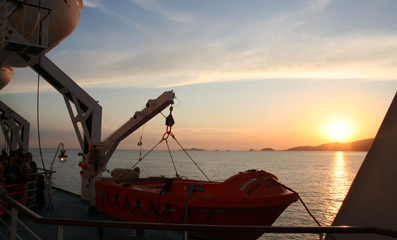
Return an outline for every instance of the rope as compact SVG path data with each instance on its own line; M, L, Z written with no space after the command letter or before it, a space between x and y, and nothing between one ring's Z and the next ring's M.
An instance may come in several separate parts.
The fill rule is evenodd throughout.
M164 209L163 214L160 216L159 216L158 212L160 208L160 203L161 197L164 191L167 193L170 190L171 186L172 183L175 178L167 179L162 189L159 193L158 199L157 202L157 207L156 220L156 224L158 221L158 217L162 217L165 215L166 209ZM170 204L166 205L169 206L169 205ZM169 207L168 210L169 212Z
M39 148L40 157L43 168L46 174L46 171L47 173L45 166L43 158L41 143L40 128L40 119L39 115L40 115L39 111L40 101L40 73L38 73L37 84L37 121L38 142ZM39 57L39 67L41 64L41 57Z
M204 172L193 159L188 153L185 148L181 145L174 135L172 135L173 138L185 153L196 166L206 178L210 183L212 181L209 178Z
M173 157L171 153L170 147L169 146L168 141L169 140L165 139L169 154L174 168L176 175L177 178L179 178L179 175L176 168L175 163L173 159Z
M162 142L166 140L167 148L177 177L178 179L180 175L178 174L176 166L169 146L168 141L168 137L170 136L176 141L179 146L195 165L210 183L211 181L209 178L193 159L188 153L185 148L181 145L172 132L172 126L173 126L175 122L172 116L172 112L173 108L171 105L170 110L170 115L166 117L163 113L159 112L166 118L166 130L162 137L163 138L142 157L140 155L139 159L136 163L131 166L129 170L131 170L136 166ZM127 171L119 178L122 178L129 171ZM138 145L141 145L141 142L139 142ZM140 136L140 139L142 139L142 136Z
M145 154L142 158L140 157L138 161L133 165L131 166L129 170L131 170L141 162L144 158L156 148L164 139L161 139L156 145ZM121 174L120 179L127 174L128 171L127 171L122 175Z
M139 198L132 199L132 204L135 204L135 207L132 208L128 196L124 196L124 203L122 203L121 199L117 193L113 195L114 202L111 199L110 194L108 191L102 193L102 201L106 200L111 208L117 207L122 210L128 208L129 212L134 213L138 213L137 209L141 215L145 217L148 217L153 209L154 213L156 217L156 221L157 223L159 218L163 218L168 212L168 216L172 223L176 224L181 223L185 218L185 224L187 217L192 224L196 224L193 220L191 214L186 214L189 210L189 206L185 204L185 210L183 214L179 220L175 219L172 215L171 206L168 202L164 207L161 214L160 207L161 197L163 193L167 193L170 190L172 183L176 178L171 178L166 180L162 189L159 194L157 201L157 208L154 201L150 201L149 206L147 212L144 212L143 208L144 206ZM205 223L197 223L198 224L208 224L212 218L214 209L210 207L208 216ZM189 191L190 194L186 197L186 202L189 198L191 193L194 189L195 183L189 187L191 187ZM105 194L106 198L104 199ZM104 203L101 204L104 206Z
M275 182L282 187L292 192L297 195L298 198L301 203L304 207L307 212L317 225L321 227L321 225L319 222L311 212L300 196L298 192L285 185L278 181L279 180L272 175L264 171L261 171L262 175L269 179L273 180ZM336 239L329 234L328 235L330 238L335 240ZM322 239L321 235L320 234L320 239Z
M142 160L142 147L143 143L142 142L144 129L145 125L143 125L142 129L142 133L140 130L141 129L138 129L139 141L137 145L139 146L139 159Z
M187 224L188 220L189 210L188 212L189 208L189 199L192 193L193 192L196 185L196 182L194 182L190 187L189 191L186 196L185 201L185 211L184 209L185 214L184 223Z
M124 200L124 204L121 204L120 198L119 198L118 194L114 194L114 200L112 203L108 192L106 192L106 199L110 207L116 207L116 204L119 209L124 209L127 207L131 213L137 213L137 209L141 216L148 217L153 210L156 217L156 222L158 222L158 219L163 217L167 214L172 223L177 224L183 223L184 218L186 222L186 216L188 216L189 221L193 224L208 224L212 217L214 210L215 209L211 208L208 216L205 223L194 223L193 218L192 220L191 214L187 215L187 211L189 211L190 207L186 210L186 208L183 214L179 220L172 216L171 206L169 203L164 206L164 209L160 215L160 206L159 201L160 203L161 193L158 199L157 210L154 202L151 200L147 212L144 212L140 199L136 199L135 205L134 209L130 207L128 196L126 196Z
M262 175L269 179L273 180L275 182L282 187L292 192L297 195L298 198L308 213L311 217L316 223L318 226L322 226L321 225L314 216L308 208L304 202L299 195L300 194L296 191L290 188L278 181L278 179L277 179L268 173L264 171L261 171Z

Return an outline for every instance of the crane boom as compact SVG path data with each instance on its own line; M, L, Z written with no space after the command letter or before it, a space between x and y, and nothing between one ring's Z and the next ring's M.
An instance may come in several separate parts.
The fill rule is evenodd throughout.
M152 99L148 101L145 108L141 111L135 112L134 116L130 118L127 122L120 127L101 143L104 148L104 165L106 165L115 150L120 142L136 130L155 116L171 104L172 104L175 97L174 91L166 91L156 99Z

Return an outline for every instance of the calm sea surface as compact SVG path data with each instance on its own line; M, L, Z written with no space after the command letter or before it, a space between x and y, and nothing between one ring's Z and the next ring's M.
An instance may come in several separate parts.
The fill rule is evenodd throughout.
M318 221L325 226L331 224L367 152L298 152L284 151L260 152L252 151L248 152L220 151L189 151L189 154L211 180L223 180L239 172L251 169L265 170L276 175L282 183L298 191L301 197ZM56 160L53 170L57 171L54 181L56 186L75 193L80 194L80 177L78 163L81 159L77 154L79 150L67 149L68 162L62 164ZM141 169L141 177L160 176L175 177L175 171L168 151L153 151L138 165ZM274 224L276 226L316 226L300 202L296 202L287 208ZM172 155L179 175L194 179L206 179L183 151L173 151ZM108 164L109 170L119 167L129 168L136 163L139 156L139 151L131 150L117 150ZM261 237L261 239L318 239L318 235L268 234ZM55 154L56 149L44 149L43 158L48 169ZM31 149L38 167L42 166L38 149Z

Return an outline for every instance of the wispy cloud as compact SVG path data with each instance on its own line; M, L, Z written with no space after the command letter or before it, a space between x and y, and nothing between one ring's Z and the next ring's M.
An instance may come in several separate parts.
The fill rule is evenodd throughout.
M51 55L51 59L60 66L79 84L84 87L102 88L137 87L147 87L151 88L179 86L209 82L280 79L317 79L321 80L338 79L389 80L397 80L397 69L395 65L397 57L394 53L397 48L397 35L351 34L350 35L322 38L324 37L299 35L273 39L269 38L267 42L262 42L260 38L247 43L241 42L239 48L235 47L236 41L232 40L221 45L207 45L194 42L182 47L158 46L148 44L139 49L119 50L115 49L79 50L69 50L59 51ZM20 81L12 84L21 84L17 91L29 91L37 82L33 80L28 83ZM28 73L24 73L24 78L28 78Z
M322 11L330 4L331 0L309 0L308 5L309 3L309 10L311 11L318 12Z
M97 8L101 8L104 6L97 0L84 0L83 5L84 3L84 7Z
M393 53L397 46L397 35L385 35L381 36L353 34L331 38L322 38L310 36L295 36L293 42L288 39L269 39L268 43L251 42L249 46L242 46L236 49L232 43L221 46L199 46L194 43L187 47L179 48L148 46L138 51L124 52L110 51L82 52L74 54L75 64L68 63L72 71L84 82L92 86L102 86L106 87L119 86L128 86L147 87L151 86L164 87L206 82L261 79L342 79L351 78L374 79L395 79L397 75L397 70L392 64L396 62L397 58ZM83 72L78 62L86 63ZM67 59L57 59L58 61L71 61Z
M118 5L114 10L108 2L92 1L85 1L85 5L97 9L113 22L105 27L106 32L93 32L88 28L74 38L79 40L75 47L64 48L58 47L49 53L49 57L84 87L102 88L125 87L168 87L210 82L279 79L351 79L382 80L397 79L397 70L394 66L397 61L395 50L397 46L397 34L392 31L379 31L372 29L359 29L349 32L340 32L336 29L323 32L324 28L330 27L329 21L333 19L328 11L336 2L329 0L311 0L292 3L292 7L266 5L251 16L244 15L236 16L230 14L244 8L247 13L256 8L247 8L248 4L240 6L234 2L226 6L221 19L212 9L197 11L190 5L174 9L163 2L152 0L133 0ZM179 23L175 24L152 21L149 27L139 17L121 13L120 7L137 7L135 5ZM262 8L269 12L269 16L261 14ZM134 9L135 14L140 14L139 9ZM26 83L21 81L21 87Z
M185 11L178 11L171 8L169 8L165 7L162 1L150 0L132 0L136 3L142 7L149 10L161 15L167 18L168 19L179 22L187 22L191 21L194 17L194 16L191 12Z

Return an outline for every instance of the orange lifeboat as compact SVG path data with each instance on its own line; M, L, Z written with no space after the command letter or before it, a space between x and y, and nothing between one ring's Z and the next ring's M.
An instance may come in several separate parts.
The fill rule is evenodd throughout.
M299 199L297 193L289 190L284 185L280 184L275 176L270 173L263 171L250 170L235 175L222 182L203 181L178 178L145 178L118 180L114 178L110 178L97 181L95 185L96 193L96 206L98 211L125 221L136 222L169 223L179 224L184 223L193 224L230 225L251 225L270 226L288 206ZM256 239L264 233L206 232L194 233L201 236L219 239Z

